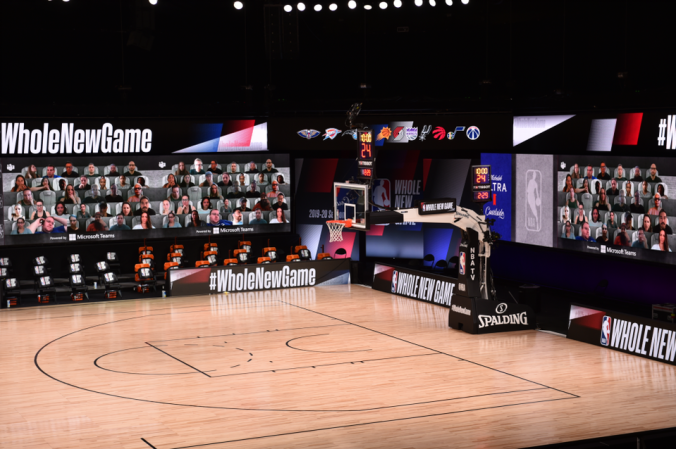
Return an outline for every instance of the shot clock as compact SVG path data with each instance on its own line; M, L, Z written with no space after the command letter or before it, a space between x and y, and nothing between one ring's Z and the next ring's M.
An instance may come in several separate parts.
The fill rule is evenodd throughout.
M471 167L473 201L479 203L491 202L492 187L491 172L491 165L476 165Z
M358 165L359 172L358 174L358 178L366 180L372 180L375 176L374 170L375 152L373 144L373 135L372 130L357 130L357 138L359 146Z

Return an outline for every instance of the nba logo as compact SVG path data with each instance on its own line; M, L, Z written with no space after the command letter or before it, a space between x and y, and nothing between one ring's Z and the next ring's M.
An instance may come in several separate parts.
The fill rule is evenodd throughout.
M465 252L460 252L459 257L459 274L461 275L465 275L466 257L466 256Z
M392 293L396 293L397 289L398 273L398 271L397 270L393 270L391 285L391 291Z
M541 218L542 196L542 173L538 170L528 170L526 174L526 225L525 227L528 231L539 232L542 227Z
M601 330L601 345L605 346L609 346L610 339L611 325L611 317L605 315L603 318Z
M391 207L391 192L390 183L389 179L377 179L373 181L372 199L372 203L377 206L386 207ZM371 208L375 211L380 209L376 207ZM386 226L387 224L377 225L378 226Z

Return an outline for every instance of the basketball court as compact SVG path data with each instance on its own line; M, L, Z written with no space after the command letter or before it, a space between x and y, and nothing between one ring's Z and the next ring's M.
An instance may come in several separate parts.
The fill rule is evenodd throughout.
M0 446L9 448L86 447L156 448L160 449L250 447L522 447L670 427L676 419L673 403L676 375L674 367L536 331L473 335L448 328L448 309L355 285L343 285L220 295L44 307L8 311L0 316L3 336L10 336L2 346L2 368Z

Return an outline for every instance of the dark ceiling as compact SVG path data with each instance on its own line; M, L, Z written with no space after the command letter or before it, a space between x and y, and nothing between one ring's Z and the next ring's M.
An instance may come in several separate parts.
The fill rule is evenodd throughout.
M155 7L146 0L1 0L0 9L0 115L208 115L285 114L346 109L354 100L364 100L367 109L455 111L488 110L554 110L602 108L665 107L674 104L674 78L673 23L676 19L676 2L656 0L470 0L467 6L456 0L451 7L439 0L437 6L414 7L413 0L404 0L401 8L378 9L376 0L372 11L347 8L347 0L338 0L338 12L328 11L329 0L307 2L307 11L288 14L262 0L244 0L245 7L239 12L230 0L159 0ZM318 2L325 7L319 14L311 9Z

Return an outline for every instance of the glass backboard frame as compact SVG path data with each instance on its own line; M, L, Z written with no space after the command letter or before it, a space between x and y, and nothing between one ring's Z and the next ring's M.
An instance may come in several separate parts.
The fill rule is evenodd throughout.
M345 214L347 213L347 218L353 219L352 225L350 229L354 230L369 231L369 202L370 198L369 193L369 186L365 184L353 183L340 183L334 182L333 187L333 220L345 220ZM339 201L339 194L340 189L353 190L363 192L364 201L361 205L357 199L357 204L346 203ZM358 220L353 220L356 214ZM341 199L344 197L341 194Z

